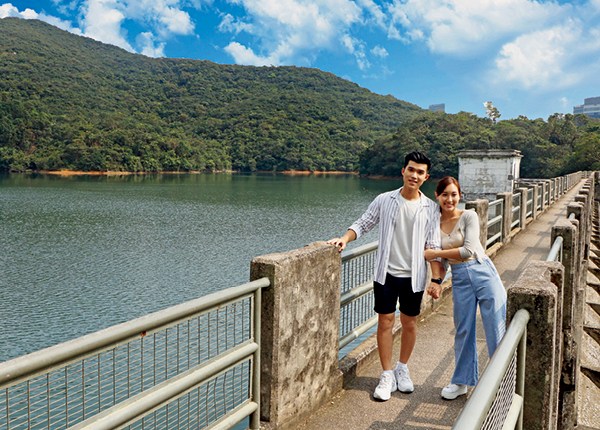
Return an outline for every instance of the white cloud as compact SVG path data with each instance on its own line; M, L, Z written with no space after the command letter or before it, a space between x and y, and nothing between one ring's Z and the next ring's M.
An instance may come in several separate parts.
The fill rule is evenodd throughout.
M0 6L0 18L13 17L17 17L25 19L38 19L38 14L34 10L27 8L21 12L14 6L10 3L6 3Z
M384 58L388 56L389 54L386 49L382 47L379 45L378 45L372 49L371 52L375 55L379 57Z
M181 0L122 0L124 4L124 12L127 18L152 26L155 32L159 34L164 38L168 38L170 34L188 35L193 33L194 29L194 25L189 14L183 10L184 2Z
M136 37L136 42L141 48L141 54L151 57L157 58L158 57L164 57L164 52L165 42L156 42L155 36L150 32L143 32Z
M33 10L28 8L20 12L16 7L9 3L6 3L0 6L0 18L12 17L16 17L24 19L38 19L64 30L77 34L82 34L81 30L72 26L70 22L62 20L56 17L50 16L43 13L39 14Z
M235 33L236 35L243 31L250 33L254 33L254 29L252 25L235 19L231 14L222 14L222 20L218 27L217 27L219 31L224 32L228 32Z
M497 70L492 73L494 82L498 84L510 84L517 88L528 89L556 89L567 88L579 83L591 76L600 73L600 41L597 29L587 33L582 30L582 22L571 21L566 24L523 35L504 45L495 61Z
M391 21L388 37L408 42L425 40L431 52L455 56L474 56L494 43L513 37L525 31L555 22L571 9L570 5L560 5L554 2L542 2L527 0L479 0L475 2L471 0L395 0L387 5Z
M258 56L251 48L242 46L239 42L229 44L225 50L240 64L281 64L289 62L298 63L298 59L316 55L319 51L333 49L342 45L349 49L345 39L352 24L361 24L362 10L355 2L347 0L230 0L228 2L243 6L247 13L245 19L246 27L241 30L259 38L261 50L268 54ZM356 57L359 67L369 67L362 49L354 49L350 52ZM220 29L238 33L240 28L232 25L235 21L230 17L220 25Z
M262 57L255 54L252 49L246 47L237 42L231 42L225 49L225 51L235 58L237 62L247 65L261 66L270 64L277 65L277 59L273 58L266 57Z
M81 23L84 30L84 35L105 43L116 45L131 52L135 52L125 37L124 31L122 28L122 24L126 17L122 11L124 9L124 5L116 0L86 0L82 8L84 15Z

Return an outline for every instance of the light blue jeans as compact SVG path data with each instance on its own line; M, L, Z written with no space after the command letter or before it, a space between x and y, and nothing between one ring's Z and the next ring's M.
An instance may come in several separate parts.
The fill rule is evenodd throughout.
M507 296L504 287L495 267L487 256L483 261L473 260L463 263L452 265L452 291L454 306L454 322L456 330L455 339L455 370L451 380L452 384L475 386L478 380L478 359L476 337L476 323L477 305L479 305L486 338L489 356L491 358L506 330L506 308Z

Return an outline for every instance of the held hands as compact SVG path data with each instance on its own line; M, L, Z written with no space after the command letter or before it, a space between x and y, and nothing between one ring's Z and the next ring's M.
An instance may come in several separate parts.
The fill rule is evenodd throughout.
M439 284L432 282L427 288L426 290L428 295L430 295L433 299L437 299L441 296L442 288Z
M424 254L424 258L429 261L434 259L437 257L435 256L436 250L432 249L425 249Z

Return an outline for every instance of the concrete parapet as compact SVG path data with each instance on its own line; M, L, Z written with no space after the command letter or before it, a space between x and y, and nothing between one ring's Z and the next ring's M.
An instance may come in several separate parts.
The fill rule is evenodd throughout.
M322 242L315 242L303 248L283 253L271 254L254 258L251 263L251 280L268 277L273 287L263 291L261 325L261 419L268 422L262 428L284 429L291 428L326 401L342 387L342 375L338 368L338 354L340 311L341 254L333 247Z
M556 428L560 371L560 358L562 354L562 344L560 328L562 317L562 310L560 294L562 289L564 272L561 263L549 262L531 261L516 282L508 290L508 321L520 309L525 308L530 314L530 320L527 327L527 342L523 428L530 430L552 430Z
M578 359L580 353L581 339L581 328L583 320L583 308L576 305L580 289L578 267L579 244L578 239L578 220L561 219L552 227L551 242L552 244L558 236L563 238L562 253L562 263L564 267L564 278L562 299L563 303L563 317L562 321L563 343L563 352L560 385L558 416L558 429L572 429L577 421L577 383L579 374Z

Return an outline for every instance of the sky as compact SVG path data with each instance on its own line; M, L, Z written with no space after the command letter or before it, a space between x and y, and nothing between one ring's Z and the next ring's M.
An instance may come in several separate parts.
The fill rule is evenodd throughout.
M148 56L208 60L222 64L312 67L335 74L377 94L390 95L425 108L432 104L445 103L447 114L463 111L486 116L484 102L491 101L501 115L500 120L523 116L546 119L553 113L572 113L574 105L584 104L584 98L600 96L600 0L555 1L507 0L127 0L14 0L9 3L0 1L0 18L13 17L41 20L73 33L118 46L130 52Z

